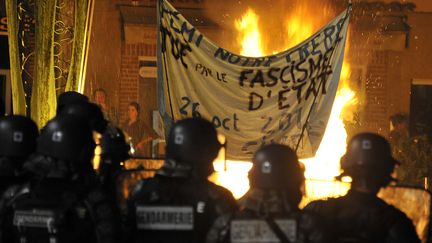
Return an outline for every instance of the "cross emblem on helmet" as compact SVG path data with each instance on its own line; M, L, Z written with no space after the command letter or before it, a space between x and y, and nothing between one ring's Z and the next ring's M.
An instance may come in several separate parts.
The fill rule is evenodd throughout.
M267 161L266 161L262 164L261 169L262 173L268 174L271 173L272 168L271 167L271 163Z
M14 132L13 135L13 141L16 142L22 142L23 140L23 133L19 131L20 132Z
M372 144L370 140L363 140L362 143L362 149L369 150L372 148Z
M52 136L52 141L57 142L61 142L62 140L62 134L63 136L62 132L58 131L56 132L54 132Z
M182 134L176 134L174 139L174 143L177 144L181 145L182 143L183 145L184 137Z

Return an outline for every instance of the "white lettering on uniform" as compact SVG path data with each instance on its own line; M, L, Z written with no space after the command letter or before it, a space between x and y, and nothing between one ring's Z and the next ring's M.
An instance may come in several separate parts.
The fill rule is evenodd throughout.
M45 210L17 210L14 214L13 224L16 226L23 227L28 227L45 228L50 229L55 228L55 222L56 224L54 213L53 211Z
M205 211L205 202L199 201L197 204L197 213L204 213Z
M193 230L194 226L193 207L187 206L145 206L141 205L136 207L137 228L147 230Z

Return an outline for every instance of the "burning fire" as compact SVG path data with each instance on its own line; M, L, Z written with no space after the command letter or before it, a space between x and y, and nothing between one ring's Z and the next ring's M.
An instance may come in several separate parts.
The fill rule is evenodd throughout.
M334 102L327 127L319 148L314 158L306 159L302 159L302 161L305 165L306 169L305 174L306 178L320 179L327 180L331 180L340 173L339 162L340 158L346 153L346 145L347 133L346 133L341 115L344 108L354 102L355 102L355 95L353 91L348 88L341 88L338 92Z
M258 24L259 18L253 9L249 8L244 16L240 20L236 20L235 23L236 28L241 34L239 35L238 42L242 44L241 54L246 56L257 57L264 56L264 52L263 52L261 35L260 33Z
M344 62L342 68L340 85L333 106L324 136L315 157L301 160L304 164L306 168L305 175L307 179L306 190L308 200L344 194L348 189L348 184L334 181L334 177L340 174L339 160L346 151L346 145L347 133L344 127L342 116L344 108L356 102L355 93L348 87L347 83L350 73L350 67L348 63ZM235 25L239 33L238 41L241 46L241 55L257 57L276 52L279 50L268 50L264 51L263 40L260 33L259 24L259 17L250 7L242 17L243 18L236 20ZM252 165L248 162L227 161L225 165L222 160L217 160L214 164L216 174L212 176L211 180L229 189L233 194L237 198L241 197L249 188L247 174ZM318 28L324 24L326 20L308 15L307 8L300 4L299 9L286 19L287 40L284 49L287 49L301 42L312 35Z

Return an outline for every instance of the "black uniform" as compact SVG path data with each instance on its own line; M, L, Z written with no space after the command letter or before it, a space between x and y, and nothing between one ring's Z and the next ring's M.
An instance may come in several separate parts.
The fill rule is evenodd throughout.
M240 209L234 213L219 218L209 233L207 238L207 242L239 243L244 242L293 242L298 243L309 242L313 243L322 242L330 242L318 218L311 213L305 213L298 208L302 195L301 189L304 184L304 170L299 162L296 154L290 147L279 144L270 144L262 147L254 154L253 165L249 173L250 190L246 194L240 201Z
M171 128L167 144L167 157L163 166L156 174L154 178L141 181L133 191L128 200L128 221L131 227L134 242L192 242L203 243L209 229L218 216L231 212L236 208L235 200L229 191L208 181L207 177L213 172L213 161L217 156L221 146L217 138L217 132L211 123L202 119L186 119L178 122Z
M19 185L23 183L27 180L27 177L23 174L17 174L16 171L16 164L21 164L23 163L15 160L17 159L6 157L0 157L0 198L5 193L8 188L15 185Z
M311 203L304 209L316 212L324 217L326 224L331 225L334 232L338 239L338 242L375 243L381 242L396 243L413 243L420 242L412 222L405 214L396 208L388 204L381 199L372 194L364 193L353 190L351 190L343 197L317 201Z
M23 183L28 179L22 172L22 166L27 157L35 151L36 147L36 141L38 134L37 125L29 118L17 115L12 115L4 117L0 117L0 242L1 242L5 209L8 200L13 196L13 192Z
M172 178L160 175L158 175L154 178L141 181L132 193L128 201L129 216L128 221L133 224L135 238L133 242L204 242L207 233L216 218L221 215L228 212L232 212L236 206L235 201L231 193L224 188L207 181L197 181L192 178Z
M414 227L410 219L402 212L380 199L376 196L380 188L387 186L392 179L391 175L395 167L398 163L391 155L391 151L390 146L386 139L377 134L369 133L360 133L353 137L348 144L347 151L345 155L341 158L341 168L344 172L338 177L349 176L352 178L351 189L345 196L331 199L312 202L306 207L306 210L314 211L324 218L326 224L331 226L332 230L340 243L376 243L380 242L393 243L415 243L420 242Z
M119 238L118 230L119 226L113 212L111 203L102 190L95 188L91 188L79 182L70 183L71 181L59 179L48 179L40 181L35 181L19 188L16 192L13 198L9 198L5 215L5 222L10 222L5 225L3 242L62 242L71 243L116 242Z
M27 157L35 151L36 147L36 140L38 136L38 132L37 125L29 118L17 115L11 115L4 117L0 117L0 199L1 196L9 186L16 185L22 183L25 179L22 173L22 166Z
M23 183L25 183L28 178L22 174L17 175L14 165L18 163L11 158L4 157L0 157L0 243L9 241L3 241L2 237L4 229L3 225L5 222L5 215L9 201L12 199Z
M118 128L109 125L106 130L102 137L100 142L101 146L101 159L100 161L98 175L101 182L106 191L109 193L111 198L120 208L124 209L125 205L122 194L118 188L118 181L119 177L124 169L123 162L131 157L129 155L130 146L126 141L122 131Z
M306 242L310 243L327 242L331 242L325 232L324 225L314 213L305 212L300 210L296 207L289 206L280 191L272 191L257 189L252 189L244 196L240 202L240 210L232 214L228 214L221 217L217 220L208 235L207 240L208 243L218 242L222 243L253 242L284 242L301 243Z
M31 179L26 185L9 189L6 195L3 225L3 242L48 242L52 243L75 242L120 242L120 221L114 205L103 190L90 164L95 146L92 135L92 131L87 123L73 116L67 115L61 115L48 122L38 140L36 152L23 166L23 170L31 173Z

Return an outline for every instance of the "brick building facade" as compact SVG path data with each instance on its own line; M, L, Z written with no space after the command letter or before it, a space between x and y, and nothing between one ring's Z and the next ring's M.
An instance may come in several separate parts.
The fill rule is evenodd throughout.
M428 43L432 38L428 25L432 20L432 14L413 8L412 4L385 3L364 1L354 1L354 13L351 25L350 55L346 57L352 67L351 84L360 96L359 116L362 130L372 131L387 135L389 131L389 117L397 112L409 113L411 86L413 79L432 80L432 68L426 64L432 63L432 47ZM154 66L156 53L156 17L155 0L128 1L114 0L96 0L94 19L88 65L86 91L90 95L95 88L105 88L112 104L119 112L121 122L125 121L127 114L127 104L132 101L138 101L143 107L142 119L150 126L152 125L152 111L157 109L157 97ZM227 35L226 40L234 40L230 34L204 13L205 0L184 0L182 1L171 1L198 29L211 39Z
M362 75L358 91L361 101L359 115L360 113L362 130L377 132L385 136L389 133L390 124L389 120L392 115L399 113L411 114L410 107L418 105L411 101L412 84L418 79L427 80L432 85L432 69L429 64L432 60L432 46L425 44L432 39L432 35L426 24L432 20L432 13L419 11L412 3L382 3L378 2L368 3L366 1L358 4L358 8L354 11L353 20L351 24L350 53L352 54L347 57L353 67L358 67L361 71Z

